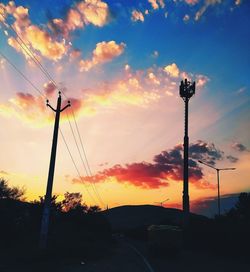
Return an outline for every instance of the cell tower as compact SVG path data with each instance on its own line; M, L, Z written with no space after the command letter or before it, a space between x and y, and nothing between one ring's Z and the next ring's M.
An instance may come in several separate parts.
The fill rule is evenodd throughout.
M189 204L189 194L188 181L189 177L188 164L189 155L188 154L189 147L188 126L188 104L189 100L195 93L195 82L192 83L186 79L185 80L181 82L179 90L180 96L183 100L185 104L185 108L184 127L184 154L183 175L183 202L184 222L184 226L188 226L189 217L189 213L190 209Z

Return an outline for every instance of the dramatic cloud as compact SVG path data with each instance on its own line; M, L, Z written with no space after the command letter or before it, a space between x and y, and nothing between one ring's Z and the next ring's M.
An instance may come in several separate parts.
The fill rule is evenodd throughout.
M100 0L86 0L84 1L79 1L67 11L66 18L64 19L57 18L51 19L47 26L43 25L42 27L32 24L29 17L29 9L22 6L16 6L14 1L9 2L7 5L1 4L1 21L6 23L10 16L12 21L15 20L12 25L15 30L25 43L26 43L30 50L33 50L36 57L40 55L56 62L66 55L70 47L67 40L71 32L77 29L83 28L85 25L92 24L96 26L101 27L109 21L109 10L108 5ZM10 36L7 43L19 52L23 53L27 59L31 58L26 48L24 48L16 41L15 36ZM61 36L57 34L63 34Z
M72 181L78 183L85 182L102 182L115 181L119 183L129 184L138 187L145 189L154 189L170 185L168 181L182 181L183 173L183 145L178 144L172 149L164 151L154 157L152 163L146 162L125 164L125 166L117 165L103 170L91 177L82 177L82 180L75 179ZM213 189L216 187L203 179L204 175L200 166L196 161L197 157L210 162L213 162L221 159L223 152L215 148L214 144L210 144L202 141L199 141L190 145L191 149L189 164L189 180L197 189Z
M248 151L248 149L243 144L236 142L234 143L233 143L231 147L235 150L241 152Z
M193 144L190 144L189 149L189 153L191 158L197 160L201 160L207 162L208 164L215 165L216 161L222 160L224 155L224 152L216 148L214 144L213 143L209 143L202 141L198 140L197 143Z
M125 44L124 43L118 44L114 41L110 41L108 42L102 41L104 42L97 43L96 47L93 52L92 54L92 58L89 60L80 60L79 65L80 71L88 71L97 65L103 64L103 63L112 61L115 58L122 54L125 48Z
M25 38L29 41L33 48L41 53L41 55L47 58L55 61L61 59L65 54L67 50L67 47L66 47L64 42L60 42L54 41L50 35L45 31L36 26L31 26L27 27L24 33L23 33Z
M144 14L143 16L142 12L135 10L132 11L131 20L137 22L135 21L139 21L143 22L144 20Z
M181 71L178 77L173 77L166 72L163 67L158 67L154 66L148 69L135 71L127 64L122 71L122 73L118 78L111 81L105 81L92 86L87 89L83 89L80 93L77 98L70 98L71 102L77 117L94 115L99 113L104 109L114 111L120 108L120 106L147 108L165 97L172 100L178 90L178 84L183 75L191 77L188 73ZM21 92L7 102L0 104L0 114L4 116L10 116L15 117L34 126L38 126L46 125L53 120L46 110L44 98L30 95L25 92ZM118 45L114 42L109 43L100 43L100 45L93 55L94 63L102 63L111 59L115 54L119 54L124 46L123 44ZM56 90L53 82L48 82L43 85L43 91L46 97L50 97L55 96ZM75 57L80 56L77 51ZM180 70L176 64L176 69ZM193 78L198 78L194 74ZM30 106L25 107L26 104Z
M28 48L24 45L19 45L22 44L19 39L19 41L13 36L8 37L8 44L18 51L23 53L27 59L31 59L31 55L28 50L33 50L36 57L38 53L47 58L56 61L60 59L65 55L67 51L67 47L64 41L56 41L49 33L49 32L35 25L32 25L29 16L29 12L28 8L21 6L16 7L14 2L10 2L4 7L7 19L7 15L12 16L14 20L12 26L21 38L26 44Z
M85 25L92 24L98 27L101 27L108 23L110 15L109 9L107 4L100 0L87 0L83 1L79 1L70 8L68 10L64 19L56 18L51 20L48 25L51 30L56 34L62 34L64 38L68 38L69 34L73 31L77 29L82 29Z

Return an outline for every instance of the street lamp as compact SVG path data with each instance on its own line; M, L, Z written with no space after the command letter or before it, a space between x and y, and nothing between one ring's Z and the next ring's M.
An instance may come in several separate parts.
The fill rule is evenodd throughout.
M190 209L189 204L188 180L189 176L188 169L188 151L189 147L188 126L188 104L189 100L195 93L195 82L192 83L186 79L185 80L181 82L179 89L179 93L185 104L185 108L184 127L184 150L183 177L183 202L184 222L184 226L187 227L189 219L189 213Z
M229 170L234 170L237 168L217 168L206 163L200 160L198 160L198 162L207 166L211 168L216 170L217 172L217 176L218 192L218 215L220 216L221 213L220 208L220 186L219 173L220 171Z

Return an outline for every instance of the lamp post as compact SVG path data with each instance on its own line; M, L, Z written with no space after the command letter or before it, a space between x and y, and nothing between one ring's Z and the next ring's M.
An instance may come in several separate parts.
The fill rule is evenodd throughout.
M189 202L188 181L189 176L188 169L188 151L189 147L188 126L188 104L189 100L195 93L195 82L192 83L186 79L185 80L181 82L179 89L179 93L185 104L185 108L184 127L184 145L183 143L184 149L184 155L183 176L183 202L184 222L184 226L187 226L189 221L189 209L190 211Z
M217 174L217 182L218 198L218 213L219 217L221 213L220 200L220 182L219 175L220 171L229 170L234 170L237 168L217 168L206 163L200 160L198 160L198 162L207 166L215 170L216 170Z

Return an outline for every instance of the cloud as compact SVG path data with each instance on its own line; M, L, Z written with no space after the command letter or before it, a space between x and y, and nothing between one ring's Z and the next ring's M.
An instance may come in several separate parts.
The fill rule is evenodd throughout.
M144 22L144 16L142 12L135 10L133 10L131 16L131 20L135 22L138 21Z
M5 9L0 11L5 17L0 16L5 23L11 16L11 20L14 21L12 25L15 30L22 39L33 52L36 57L41 56L54 61L58 61L68 53L70 47L67 40L71 32L77 29L84 28L85 25L92 24L98 27L104 26L109 20L109 10L108 5L100 0L87 0L83 1L79 1L67 10L65 19L57 18L51 19L49 23L41 27L33 24L32 23L29 17L29 9L23 6L16 6L14 1L10 1L7 5L1 4L1 8ZM31 58L24 48L16 41L14 36L10 36L7 43L17 51L23 53L27 60Z
M102 27L109 22L110 14L108 4L100 0L86 0L84 1L79 1L77 2L67 10L66 15L64 19L58 18L52 19L48 24L49 28L56 34L60 34L67 39L72 31L74 31L77 29L83 29L86 25L91 24L98 27Z
M4 58L0 58L0 69L4 69L6 64L6 60Z
M70 54L70 61L72 61L76 59L80 58L81 54L81 51L79 49L75 49L71 51Z
M241 152L248 151L247 147L244 145L240 143L236 142L232 144L231 147L235 150L239 152Z
M46 97L50 97L55 93L56 89L56 87L54 83L52 82L47 82L49 83L45 83L44 86L43 84L44 90Z
M159 52L156 50L154 50L152 54L152 57L156 58L159 57Z
M183 18L184 23L185 22L188 22L190 19L190 17L187 13Z
M185 0L186 3L190 5L194 5L198 3L200 1L198 0Z
M179 144L172 149L163 151L154 157L152 162L140 162L127 164L123 166L118 164L98 172L97 174L91 177L84 177L80 180L76 178L72 181L76 183L89 182L106 182L113 181L124 184L129 184L144 189L154 189L169 186L169 181L182 181L183 173L183 146ZM204 179L204 175L201 168L194 158L198 156L202 158L211 161L220 159L220 155L214 155L215 149L218 154L223 153L215 148L213 144L209 144L205 142L199 141L190 145L193 147L190 155L189 166L189 180L197 189L213 189L216 187ZM195 148L200 147L202 142L206 148ZM198 155L194 152L197 151Z
M12 16L14 20L13 27L18 34L25 43L30 50L34 51L35 57L39 53L43 56L49 59L56 61L60 59L65 55L67 51L67 47L63 41L56 41L49 33L49 32L35 25L32 25L29 16L29 9L22 6L16 7L14 2L9 2L9 4L4 7L7 15ZM11 36L8 39L8 44L13 47L17 51L23 53L27 59L31 58L29 53L27 53L28 49L23 44L22 47L15 37Z
M42 56L55 61L59 60L65 55L67 51L67 47L64 42L58 42L52 39L48 32L39 28L39 27L33 25L26 28L24 33L23 34L24 36L29 42L33 48L34 49L40 52Z
M248 89L246 87L242 87L240 88L234 93L239 94L245 93L244 92Z
M79 11L82 15L86 24L90 23L96 26L101 27L105 25L108 21L110 15L108 5L104 2L100 0L84 0L86 1L82 1L78 2L76 6Z
M0 114L9 118L14 117L22 121L35 127L42 127L46 125L50 124L54 122L54 113L48 108L47 108L45 99L41 96L33 96L32 94L23 92L18 92L15 96L8 101L8 103L0 104ZM68 98L71 102L72 107L74 107L74 111L77 116L78 111L82 110L82 101L78 99L72 98ZM45 85L45 90L47 90L48 94L51 95L55 92L55 88L49 83ZM61 113L61 120L63 121L66 119L67 115L66 111ZM67 101L63 101L62 106L63 107L66 105ZM53 107L56 108L55 104Z
M201 88L205 86L208 82L210 80L207 76L203 75L199 75L199 74L195 76L196 84L197 87Z
M189 154L192 159L205 161L207 163L211 165L215 165L216 162L222 160L224 157L224 152L216 148L214 144L213 143L209 143L199 140L194 144L190 144L189 149Z
M1 175L5 175L3 176L9 175L9 173L3 170L1 170L0 173Z
M212 6L219 4L221 4L222 0L205 0L205 1L202 7L197 11L195 15L195 19L196 21L199 20L209 7Z
M179 69L175 63L172 63L172 64L165 66L164 71L170 75L172 77L178 77L180 72Z
M231 155L228 155L227 158L231 163L236 163L239 159Z
M92 58L88 60L80 60L79 64L79 68L81 72L84 71L88 71L94 67L94 66L102 64L106 62L109 62L123 53L126 45L123 43L118 44L114 41L110 41L108 42L102 41L104 42L97 43L96 47L92 53Z
M174 99L176 92L178 92L178 85L180 80L183 75L192 77L187 73L180 70L179 77L173 77L164 71L164 67L153 66L145 70L134 70L127 64L121 72L119 77L110 81L106 81L98 83L79 93L77 98L70 98L72 106L76 107L74 110L78 118L82 116L89 116L97 114L104 109L111 111L115 111L122 106L131 107L137 107L146 108L158 102L163 98ZM47 125L54 120L46 108L44 99L42 97L30 95L26 92L20 92L7 102L0 104L0 114L7 117L14 117L35 127ZM104 49L95 54L95 61L103 62L114 57L113 50L108 50ZM50 97L55 96L56 89L52 82L48 82L43 85L45 96ZM114 42L112 43L119 47L120 45Z
M148 1L151 5L154 10L159 9L159 7L164 8L165 6L165 4L163 0L148 0Z

